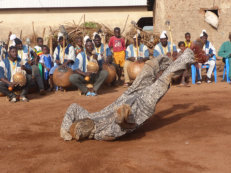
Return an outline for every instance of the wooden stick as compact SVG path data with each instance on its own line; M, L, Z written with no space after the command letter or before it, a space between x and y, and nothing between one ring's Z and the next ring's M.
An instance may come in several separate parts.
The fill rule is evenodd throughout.
M63 62L64 64L65 51L65 42L66 40L64 35L63 37L63 53L62 51L63 55Z
M50 54L52 57L53 55L53 37L54 36L50 35L49 40Z
M84 19L84 23L83 30L83 34L85 37L85 13L83 17Z
M136 38L136 46L137 52L136 50L137 54L137 60L138 58L139 51L138 40L138 33L137 31Z
M128 15L125 22L123 29L121 33L122 35L123 33L124 32L128 21L129 15Z
M79 21L78 25L79 27L82 20L83 16L83 15L82 15Z
M171 27L169 23L169 31L171 44L171 54L173 54L173 40L172 36Z
M36 43L36 38L34 26L34 20L32 23L33 34L34 36L34 43Z
M44 40L46 28L44 28L43 31L43 35L42 36L43 40Z
M106 56L106 36L104 32L103 34L103 38L104 52L104 61L106 62L107 57Z
M22 38L22 31L21 29L20 36L20 41Z

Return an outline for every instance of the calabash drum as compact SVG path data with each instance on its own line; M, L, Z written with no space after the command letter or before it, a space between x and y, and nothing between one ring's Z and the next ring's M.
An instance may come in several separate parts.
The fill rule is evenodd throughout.
M53 78L54 84L57 86L65 88L71 85L69 78L73 73L72 69L68 68L70 67L64 66L60 66L54 71Z
M14 82L20 86L21 87L25 86L26 84L26 78L25 74L24 74L21 72L16 72L13 76L13 82Z
M130 63L127 70L128 70L128 74L130 79L133 80L135 80L136 76L142 71L144 64L144 62L135 61L135 62Z
M88 72L97 73L99 69L98 63L93 61L89 61L91 62L88 62L87 66L87 70Z
M108 72L108 76L104 83L109 84L115 80L116 76L116 70L114 66L110 64L103 64L103 69L107 71Z

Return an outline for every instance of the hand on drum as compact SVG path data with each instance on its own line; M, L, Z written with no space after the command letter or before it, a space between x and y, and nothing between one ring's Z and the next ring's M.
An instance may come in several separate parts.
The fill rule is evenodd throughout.
M21 65L21 70L26 70L26 69L25 65Z
M129 57L128 60L134 62L135 61L135 57Z
M89 76L90 77L92 73L93 72L87 72L84 74L86 78L86 76Z

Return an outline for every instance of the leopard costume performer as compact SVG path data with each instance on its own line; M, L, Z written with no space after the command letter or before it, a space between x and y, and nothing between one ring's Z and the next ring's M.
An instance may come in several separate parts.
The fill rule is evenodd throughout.
M161 98L165 95L169 88L171 80L171 76L177 72L182 71L186 69L186 65L194 63L194 52L189 48L184 51L182 55L177 58L174 62L166 56L160 56L146 61L142 71L137 77L131 86L114 102L100 111L95 113L90 113L86 110L77 104L71 104L67 110L62 123L60 133L61 137L65 140L70 140L74 138L78 140L86 138L100 140L113 140L135 130L154 114L156 104L160 101Z

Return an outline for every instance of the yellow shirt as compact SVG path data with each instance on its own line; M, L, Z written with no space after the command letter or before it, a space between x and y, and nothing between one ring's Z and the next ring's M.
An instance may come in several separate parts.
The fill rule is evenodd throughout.
M186 48L190 48L191 46L191 41L188 43L186 40L185 42L185 46Z

